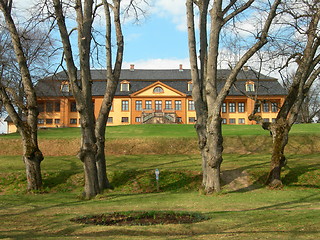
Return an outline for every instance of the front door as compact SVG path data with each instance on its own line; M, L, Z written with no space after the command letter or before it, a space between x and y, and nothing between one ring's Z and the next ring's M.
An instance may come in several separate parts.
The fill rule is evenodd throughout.
M155 111L157 112L161 112L162 110L162 101L160 100L156 100L155 103Z

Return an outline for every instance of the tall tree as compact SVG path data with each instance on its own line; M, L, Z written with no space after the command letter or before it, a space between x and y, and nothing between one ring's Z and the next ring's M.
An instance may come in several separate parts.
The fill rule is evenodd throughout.
M67 67L67 72L73 95L76 101L77 109L80 115L81 121L82 142L78 156L84 164L85 176L84 198L91 198L110 186L106 172L105 147L105 138L106 124L120 76L124 49L124 43L120 15L123 9L121 9L121 0L104 0L99 4L92 0L76 0L74 7L77 17L78 47L80 67L80 80L77 75L77 70L73 54L72 47L63 9L63 1L57 0L52 0L54 4L55 15L63 45L65 60ZM91 89L92 81L90 73L90 60L92 37L93 22L99 6L104 6L104 11L106 26L105 42L106 58L106 88L100 110L97 119L94 118L94 111L92 101L92 93ZM132 8L136 18L139 11L142 12L142 8L137 5L136 1L129 0L123 12L129 13ZM116 37L116 53L113 52L114 47L112 43L114 33ZM146 3L146 1L141 2Z
M236 17L249 8L254 2L254 0L242 1L203 0L204 1L186 0L187 12L189 47L190 62L193 85L192 95L194 100L197 117L196 129L198 137L202 158L203 179L202 183L206 193L218 192L221 190L220 175L220 169L222 161L223 144L223 140L221 128L221 120L220 111L224 100L233 84L236 80L239 72L248 60L260 49L268 42L268 33L272 22L275 17L280 0L275 0L269 7L267 16L254 42L246 50L239 60L231 70L224 83L222 88L218 90L218 59L220 48L221 30L231 21L236 21ZM199 34L198 38L196 37L195 16L194 11L195 7L199 12ZM200 54L200 62L198 65L198 47ZM208 33L208 21L210 24L210 30ZM197 45L197 39L199 42L199 48Z
M105 137L106 127L107 121L112 104L115 93L119 80L121 71L123 56L124 47L123 36L121 27L120 12L120 1L113 1L113 4L108 3L107 1L103 1L104 8L106 21L106 34L105 38L106 46L106 74L107 72L106 78L107 82L106 89L100 110L96 123L95 131L96 139L97 139L96 143L97 149L96 158L98 174L98 178L100 190L106 189L111 187L108 178L107 178L105 150ZM117 46L116 55L114 65L112 57L113 56L112 45L112 19L113 19L114 27L116 36ZM112 17L110 13L113 13L113 18Z
M78 39L78 48L80 68L80 80L78 77L78 73L74 58L72 45L66 22L64 7L64 2L59 0L52 0L54 7L54 13L59 29L64 51L64 57L66 64L69 81L76 103L77 111L79 112L81 121L81 146L78 155L79 159L83 162L85 179L84 194L84 198L90 198L100 193L95 156L96 152L95 121L92 99L92 82L90 68L90 51L92 36L92 26L94 19L94 0L88 0L83 1L79 0L76 0L73 5L76 15Z
M23 160L26 168L27 182L27 191L42 189L42 182L41 169L40 164L43 159L43 155L38 146L37 131L37 119L38 113L36 95L29 67L27 55L27 49L23 46L22 41L23 35L19 33L18 26L15 22L12 16L13 6L13 0L0 0L0 9L3 15L6 29L9 32L11 43L1 47L1 65L0 88L0 98L2 103L21 136L23 145ZM19 79L15 79L14 83L21 82L21 88L23 95L23 99L20 98L16 88L12 88L12 84L10 84L10 77L6 74L8 69L15 65L15 61L17 62L19 74L15 75ZM12 57L4 59L5 51L10 51L12 45L15 56L15 59L11 58Z
M282 105L274 123L263 124L264 129L269 130L272 134L273 142L270 169L269 175L266 183L273 188L282 187L281 174L282 167L286 165L287 160L284 154L285 148L288 142L289 132L292 126L297 119L300 110L314 81L319 77L320 71L320 53L319 49L320 41L319 29L320 11L319 1L298 1L286 1L283 5L283 18L288 22L284 22L286 32L293 31L292 38L286 40L285 49L289 48L289 41L295 42L290 49L290 54L287 58L285 65L281 67L281 71L289 68L290 63L294 62L296 66L296 70L293 75L292 80L288 84L288 93ZM253 120L260 121L259 117L255 110L249 118Z

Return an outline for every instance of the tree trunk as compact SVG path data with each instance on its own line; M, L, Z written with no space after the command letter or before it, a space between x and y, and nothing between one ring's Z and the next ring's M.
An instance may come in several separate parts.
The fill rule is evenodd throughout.
M112 187L108 179L107 174L106 162L105 155L105 138L101 136L97 136L97 144L96 142L97 147L96 162L97 167L98 179L100 191L102 191L105 189L112 189Z
M198 137L198 144L200 151L202 159L202 177L203 175L202 182L202 187L205 188L207 180L207 164L208 160L207 153L208 153L207 148L207 137L206 126L205 121L203 124L201 120L202 118L203 120L203 116L199 116L199 117L195 126Z
M82 139L80 151L78 154L79 159L83 162L84 166L85 183L83 197L86 199L90 199L100 193L98 181L97 169L96 164L96 156L97 148L95 143L94 124L92 125L93 119L85 121L85 116L81 115L81 121ZM89 123L90 124L86 124L86 122Z
M220 192L221 190L220 172L221 164L223 160L222 156L223 148L223 141L221 124L221 120L220 116L217 117L213 116L209 122L208 120L209 125L207 129L207 143L206 150L207 152L205 157L207 158L206 173L205 193L209 194L213 192Z
M290 130L290 126L287 122L287 120L281 118L277 120L277 122L272 124L270 129L272 134L273 139L272 152L271 162L270 167L270 171L267 180L266 184L273 188L277 188L282 187L281 174L281 170L286 164L286 158L284 154L284 149L288 142L288 135Z
M44 159L42 153L39 149L36 143L35 144L33 140L30 136L28 137L24 137L23 142L23 160L26 168L27 186L27 191L40 190L42 187L42 182L41 169L40 165L43 159Z
M90 199L100 193L98 181L96 164L95 159L95 153L92 151L86 151L82 159L84 163L84 164L85 183L83 197L86 199Z

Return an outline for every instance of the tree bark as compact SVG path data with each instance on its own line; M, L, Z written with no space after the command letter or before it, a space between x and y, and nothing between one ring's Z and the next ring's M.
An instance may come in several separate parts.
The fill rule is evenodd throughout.
M28 136L23 138L23 161L25 165L26 170L27 184L27 189L28 191L39 190L42 188L42 184L41 167L40 165L43 159L44 159L42 153L39 149L36 142L34 142L32 137Z
M211 115L210 120L208 123L207 136L208 137L207 142L207 177L205 189L206 193L219 192L221 191L221 187L220 174L221 164L223 160L222 156L223 148L223 141L221 123L221 119L220 115Z
M276 122L271 125L270 130L272 134L273 141L272 148L272 154L270 166L270 171L267 179L266 184L273 188L277 188L282 187L281 174L281 170L286 164L287 163L286 158L284 154L285 146L287 145L288 141L288 135L290 130L290 126L287 121L286 119L279 118Z
M81 129L82 133L81 146L80 150L78 154L79 159L83 162L84 166L85 183L83 195L84 199L90 199L100 193L100 189L99 187L97 171L96 162L96 158L95 158L97 150L96 145L96 140L94 132L94 116L89 116L85 113L81 114L80 112L81 120ZM93 115L93 109L91 114L88 115ZM90 110L87 112L90 113Z

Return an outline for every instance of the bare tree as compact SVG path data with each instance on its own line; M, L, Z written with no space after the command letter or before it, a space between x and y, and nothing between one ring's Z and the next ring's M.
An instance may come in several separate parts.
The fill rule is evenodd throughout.
M239 60L231 70L225 81L221 90L218 89L218 57L220 49L220 34L222 29L231 21L236 21L236 18L253 4L254 0L244 1L230 1L226 3L221 0L214 0L212 3L208 0L200 1L186 0L187 11L190 61L193 86L192 96L194 100L197 117L197 122L195 126L197 131L202 158L203 180L203 186L206 193L210 193L214 191L219 192L221 188L220 179L220 167L222 162L223 142L221 127L221 119L220 112L222 104L231 87L236 80L239 72L247 61L260 49L268 42L268 33L272 22L276 15L276 10L281 0L275 0L272 5L270 4L268 13L260 31L256 36L256 40L247 49ZM197 46L194 7L199 11L199 42L200 62L198 65ZM210 32L207 31L208 25L208 14L210 18Z
M1 62L0 91L0 98L2 103L21 136L23 145L23 159L26 168L27 182L27 190L37 190L41 189L42 185L41 167L40 166L43 156L38 146L37 131L37 119L38 113L36 95L28 63L27 55L21 39L22 35L19 33L17 25L12 16L12 0L0 0L0 9L3 15L5 23L5 26L10 35L11 44L7 43L6 48L8 51L12 47L15 54L15 59L10 58ZM16 92L17 89L10 84L10 78L5 74L8 66L8 64L10 68L15 65L15 60L18 64L17 65L19 70L18 79L12 83L21 82L21 87L23 94L23 100ZM2 48L1 54L2 60L4 60L4 52L5 48ZM23 115L19 114L20 109Z
M105 147L105 137L106 125L108 117L120 76L122 64L124 45L120 16L122 11L121 6L121 0L114 0L110 1L104 0L99 4L92 0L87 0L83 1L79 0L75 1L74 9L76 13L77 30L78 34L78 47L80 67L80 80L77 75L77 70L73 54L72 47L63 9L63 3L59 0L53 0L55 15L63 45L65 59L69 81L81 120L82 141L80 150L78 156L84 164L85 176L84 198L91 198L110 186L106 172ZM105 44L106 48L106 88L104 96L97 120L95 122L91 88L92 82L90 71L90 64L93 22L98 10L100 6L104 7L105 20L106 24ZM136 1L130 0L123 12L128 13L132 10L136 17L138 12L142 12ZM116 53L113 54L114 47L112 43L113 35L115 32L116 40ZM111 58L115 55L115 59Z
M112 104L115 93L119 80L121 71L124 47L123 36L121 27L120 14L120 1L113 1L113 4L108 3L107 1L103 1L104 8L106 21L106 60L107 84L105 93L100 110L97 120L95 130L95 134L97 139L96 143L97 149L96 158L100 191L101 190L111 187L109 181L107 177L106 165L105 150L105 134L107 121ZM112 56L113 56L112 45L112 18L111 13L113 13L113 20L115 31L117 44L116 57L114 66Z
M281 67L280 72L287 70L293 61L297 67L292 77L292 81L287 82L288 86L288 93L274 123L263 124L264 129L268 130L272 133L273 143L270 171L266 183L274 188L282 187L281 172L282 167L286 165L287 160L284 154L285 148L288 142L288 135L291 128L297 119L300 109L304 102L313 83L318 77L320 73L320 69L319 65L320 61L319 47L320 43L319 29L320 9L318 1L286 1L282 7L283 19L288 20L284 24L296 33L291 36L298 36L298 39L295 39L295 43L290 49L290 54L286 61L285 65ZM259 121L259 116L254 113L249 118ZM288 49L288 43L284 46Z
M320 88L319 84L317 85L313 84L312 88L310 89L305 98L300 109L296 122L301 123L311 123L313 122L315 117L320 113Z
M53 0L54 10L54 15L58 25L64 51L64 59L66 63L69 81L76 103L77 111L79 112L81 120L81 134L82 134L80 150L78 154L79 159L83 162L85 179L84 194L84 198L90 198L100 193L95 156L96 152L95 121L92 99L92 82L90 70L90 51L92 36L92 26L94 19L94 0L85 0L84 2L80 0L76 0L73 7L76 13L76 17L78 37L78 47L80 67L80 80L77 75L77 69L73 53L73 49L68 29L67 27L63 1L57 0Z

